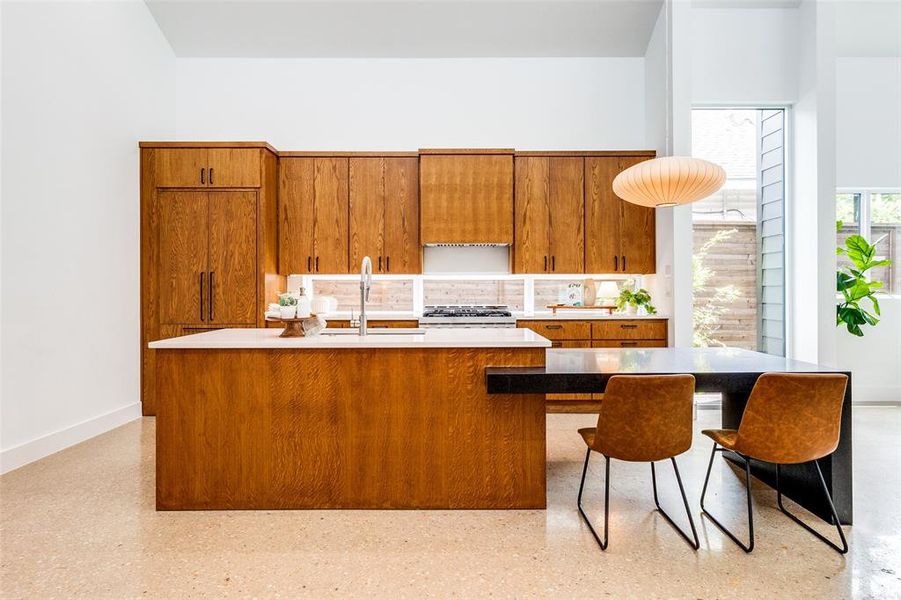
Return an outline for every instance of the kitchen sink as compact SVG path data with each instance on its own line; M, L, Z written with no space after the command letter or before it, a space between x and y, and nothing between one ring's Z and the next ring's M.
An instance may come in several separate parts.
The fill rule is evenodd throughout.
M377 327L371 327L367 329L367 335L420 335L425 334L426 329L422 328L399 328ZM357 335L359 332L358 328L330 328L326 327L321 333L321 335Z

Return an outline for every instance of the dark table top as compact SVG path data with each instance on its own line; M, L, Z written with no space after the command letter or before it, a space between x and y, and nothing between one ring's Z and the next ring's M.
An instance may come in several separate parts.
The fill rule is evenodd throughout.
M732 388L743 389L754 382L759 374L767 372L827 373L846 372L839 369L742 349L728 348L616 348L594 349L555 349L546 351L546 365L542 367L493 367L485 370L489 393L544 393L601 391L612 374L671 374L688 373L696 376L698 391L728 391Z

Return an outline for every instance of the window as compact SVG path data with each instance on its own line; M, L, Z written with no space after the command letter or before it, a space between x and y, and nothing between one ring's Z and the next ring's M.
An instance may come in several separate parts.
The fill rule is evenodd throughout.
M843 222L837 233L837 244L843 246L850 235L859 234L877 247L877 257L893 260L891 265L872 269L869 274L872 280L884 282L883 292L894 294L901 294L901 191L851 190L842 190L836 196L836 219ZM850 263L846 257L838 256L839 267Z

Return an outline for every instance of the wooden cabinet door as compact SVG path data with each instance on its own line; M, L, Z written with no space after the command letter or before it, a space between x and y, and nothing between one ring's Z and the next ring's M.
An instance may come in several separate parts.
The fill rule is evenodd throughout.
M206 303L208 291L206 276L208 260L208 193L203 191L174 191L162 190L157 192L158 232L157 244L158 248L157 271L159 302L159 324L185 324L206 322L208 316Z
M508 154L464 154L430 155L420 156L420 176L421 240L423 244L436 243L490 243L513 244L513 156Z
M369 256L373 263L373 272L384 272L385 236L386 183L387 171L386 158L350 158L349 164L349 264L358 267L365 256Z
M208 268L209 288L208 323L252 323L256 322L257 287L257 191L252 191L209 192L209 263Z
M514 237L513 262L513 273L544 273L550 271L550 248L549 227L551 222L549 201L550 167L550 159L545 157L516 157L515 162Z
M257 149L223 148L211 148L206 150L207 154L207 186L221 188L250 187L255 188L261 186L261 150Z
M332 273L339 274L348 273L348 159L344 158L315 159L313 188L314 202L314 250L313 271L319 273Z
M551 258L550 271L557 273L584 273L584 198L583 159L579 157L556 157L549 159L549 227L549 245Z
M284 158L279 161L279 180L278 203L279 227L279 272L284 275L293 274L304 274L314 272L313 258L314 254L314 176L316 158Z
M208 158L207 149L196 148L165 148L153 150L153 158L154 168L153 179L155 187L206 187L207 183Z
M384 158L385 168L384 257L384 271L391 273L414 274L422 273L421 258L419 210L419 162L417 158L410 157ZM352 262L350 267L354 269L357 263Z
M348 273L348 160L344 158L285 158L280 161L279 175L280 269L281 274L328 273Z
M640 206L620 200L621 208L621 259L620 270L626 273L652 274L656 272L656 232L655 209ZM624 157L620 161L619 172L648 158L642 157Z
M585 164L585 270L589 273L608 273L623 272L621 266L621 229L622 225L621 208L622 201L612 192L612 181L619 172L619 157L585 157Z

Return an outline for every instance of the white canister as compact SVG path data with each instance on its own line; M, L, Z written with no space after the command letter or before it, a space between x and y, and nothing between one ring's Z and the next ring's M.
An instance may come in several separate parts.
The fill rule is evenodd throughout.
M311 316L311 302L310 297L305 294L305 288L300 286L297 298L296 314L298 318L307 318Z
M296 312L296 306L292 305L290 306L280 306L279 310L280 318L285 319L295 318Z

